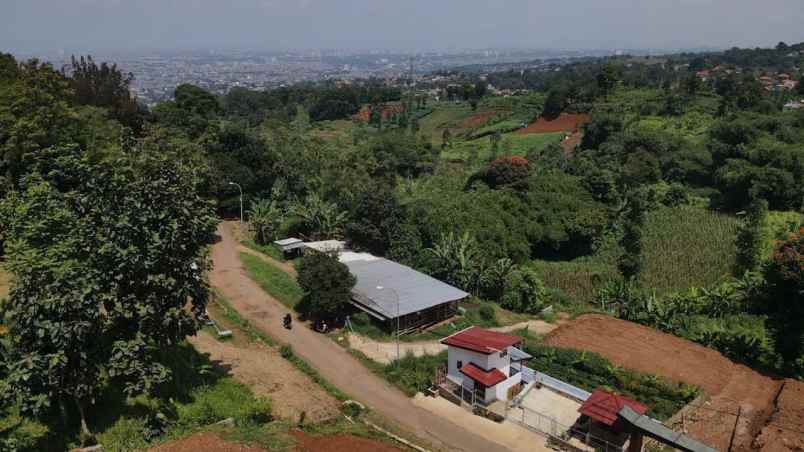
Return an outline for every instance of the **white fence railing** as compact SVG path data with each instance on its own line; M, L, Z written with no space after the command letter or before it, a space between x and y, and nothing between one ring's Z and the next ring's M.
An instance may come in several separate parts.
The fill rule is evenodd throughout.
M579 400L582 401L586 401L591 395L591 393L545 374L543 373L534 371L534 380L538 383L549 388Z

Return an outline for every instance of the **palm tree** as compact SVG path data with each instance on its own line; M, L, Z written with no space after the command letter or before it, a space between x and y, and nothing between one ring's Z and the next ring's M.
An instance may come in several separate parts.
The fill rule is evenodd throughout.
M347 213L340 210L336 204L325 201L318 194L312 194L307 197L303 203L297 202L291 210L293 214L299 217L312 238L316 240L341 238L344 225L347 219Z
M261 245L265 245L276 239L281 224L284 218L284 214L276 201L261 198L254 202L251 206L248 212L249 216L249 224L254 234L254 238L257 243Z
M477 244L474 238L467 231L460 235L451 232L441 236L440 240L434 244L432 248L426 248L428 252L436 258L439 266L437 274L453 284L457 285L465 290L472 291L477 289L479 264Z

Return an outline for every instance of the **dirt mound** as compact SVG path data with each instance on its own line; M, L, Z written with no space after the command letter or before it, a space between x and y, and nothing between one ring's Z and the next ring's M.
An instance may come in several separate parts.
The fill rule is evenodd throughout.
M480 127L497 114L497 111L484 111L482 112L478 112L467 118L463 120L457 124L457 128L464 129L472 129Z
M348 434L343 434L331 436L311 436L299 431L290 432L297 441L296 450L301 452L398 452L401 450L388 444L375 440L353 436Z
M264 452L266 449L243 445L223 440L218 433L210 432L204 432L191 435L191 436L164 444L151 449L150 452L253 452Z
M763 452L774 452L799 451L804 450L804 382L793 380L786 380L782 389L776 401L776 409L752 445Z
M296 422L304 411L307 422L318 422L331 419L339 414L339 402L326 392L306 375L302 373L272 348L258 344L238 343L238 338L243 335L237 330L232 341L220 342L204 332L188 339L191 344L202 353L208 353L212 362L229 369L230 374L238 381L248 386L259 396L267 396L272 400L273 415Z
M624 367L695 385L703 389L711 398L683 420L683 426L692 437L720 450L727 449L734 431L734 450L749 449L754 439L766 424L774 409L774 400L782 383L762 375L745 366L734 363L716 351L677 337L644 326L602 315L584 315L560 327L545 339L548 344L555 346L595 352Z
M574 132L583 124L591 121L591 117L587 114L579 114L561 113L559 117L549 121L542 116L525 128L519 130L515 133L524 134L554 133L557 132Z

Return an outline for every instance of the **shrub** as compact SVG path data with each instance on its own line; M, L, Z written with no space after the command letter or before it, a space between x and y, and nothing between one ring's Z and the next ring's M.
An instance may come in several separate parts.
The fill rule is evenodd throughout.
M548 293L543 284L534 271L528 268L523 268L511 272L506 279L501 305L505 308L515 312L534 314L540 312L548 298Z

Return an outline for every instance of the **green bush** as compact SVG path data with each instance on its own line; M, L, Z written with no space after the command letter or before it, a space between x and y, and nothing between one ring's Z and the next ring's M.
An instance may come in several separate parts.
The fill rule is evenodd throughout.
M402 358L387 365L383 369L383 373L385 378L403 390L407 395L412 396L419 392L424 391L431 386L435 376L435 372L438 367L446 362L447 358L447 352L445 351L437 355L425 355L420 357L416 357L411 354L407 354Z
M177 428L183 431L189 431L228 418L234 418L237 424L246 423L265 422L270 419L271 405L267 399L255 398L249 389L230 378L225 378L220 380L213 386L198 389L192 393L192 402L185 405L178 405L176 409L177 417L176 424Z
M116 452L125 452L146 449L148 444L143 434L146 424L145 418L133 418L123 417L118 420L109 428L97 436L99 443L103 445L105 451Z

